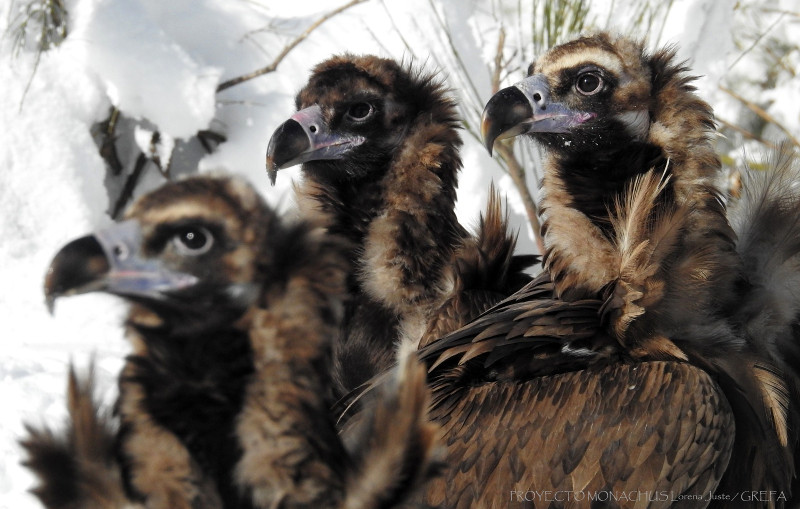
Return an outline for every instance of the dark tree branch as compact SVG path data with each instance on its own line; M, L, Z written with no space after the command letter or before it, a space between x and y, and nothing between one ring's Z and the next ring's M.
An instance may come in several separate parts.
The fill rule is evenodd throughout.
M116 148L116 128L120 113L119 109L112 107L108 120L102 123L101 144L99 151L100 154L110 169L113 175L117 175L121 174L123 170L123 166L119 158Z
M146 166L148 159L144 153L140 153L136 161L133 171L128 177L120 194L113 208L111 215L112 219L118 219L121 213L132 197L138 182Z
M525 173L524 169L514 154L512 146L502 142L495 145L496 152L507 166L510 175L521 196L528 218L534 233L536 243L539 253L543 254L545 251L543 240L541 236L541 226L538 215L538 209L525 181Z

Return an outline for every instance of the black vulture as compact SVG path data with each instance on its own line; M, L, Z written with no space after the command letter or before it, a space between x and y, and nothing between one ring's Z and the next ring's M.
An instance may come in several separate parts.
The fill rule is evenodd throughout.
M436 427L427 420L428 392L422 367L410 360L396 372L397 383L368 407L367 430L371 433L349 452L339 438L330 411L331 342L343 317L346 278L345 241L302 222L286 222L269 208L250 185L237 178L204 176L169 183L138 200L121 223L69 243L55 256L46 279L46 295L50 304L59 296L98 290L122 296L132 303L125 329L134 349L119 378L117 459L96 458L118 466L128 500L153 508L342 507L397 507L424 481L434 462ZM98 469L44 466L40 452L54 449L41 441L48 434L32 432L26 443L32 468L42 477L41 494L64 493L54 502L41 498L50 508L82 506L83 486L93 484ZM85 441L104 441L97 447L108 452L106 433L96 433L75 422L60 443L68 450ZM64 489L58 471L70 473L71 485Z
M641 42L602 33L580 38L549 50L530 66L528 78L494 95L485 108L482 127L488 149L501 139L525 133L544 147L543 222L545 272L516 294L493 307L467 326L423 348L420 354L427 364L434 397L433 418L442 424L449 468L428 492L428 502L453 507L629 507L782 506L790 496L796 409L787 407L791 387L784 364L730 318L743 291L740 256L717 183L721 166L712 146L713 122L711 108L694 94L691 79L671 48L648 54Z
M532 257L513 256L516 236L510 234L498 200L493 198L478 233L471 237L459 223L455 213L457 174L462 165L459 152L462 143L456 105L436 76L379 57L346 55L333 57L317 65L296 99L297 113L275 130L267 149L267 169L273 181L279 169L302 163L303 178L295 193L303 218L351 241L349 290L351 295L341 336L334 344L334 378L336 396L345 395L394 363L399 342L413 350L433 336L454 330L491 304L514 292L531 279L522 272L535 261Z

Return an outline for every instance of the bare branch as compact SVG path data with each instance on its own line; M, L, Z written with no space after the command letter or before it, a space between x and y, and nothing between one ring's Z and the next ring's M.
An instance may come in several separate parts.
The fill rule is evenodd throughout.
M416 57L412 47L406 39L403 34L402 30L400 30L385 1L381 0L381 5L386 14L387 17L392 25L394 31L396 35L398 35L405 48L409 53L414 60ZM377 38L373 34L373 38L380 43Z
M505 38L506 36L504 27L501 25L499 32L498 42L496 52L494 63L495 68L491 79L492 95L499 91L499 88L502 70L505 66L503 62L503 50L505 46Z
M791 131L771 115L754 103L748 100L722 85L718 87L723 91L739 101L754 113L765 121L773 124L786 134L788 138L796 147L800 148L800 141L795 137Z
M287 45L281 51L271 64L265 67L248 74L228 80L220 84L217 88L217 93L226 89L258 77L275 71L284 58L298 45L302 42L317 28L329 19L355 5L366 2L368 0L351 0L350 2L326 14L313 23L302 33Z
M771 149L777 149L777 145L774 144L765 140L759 136L743 128L717 117L716 121L723 126L737 132L746 138L757 142L762 144Z
M121 174L123 170L123 166L119 158L116 148L116 129L120 114L120 110L112 106L108 120L101 123L102 132L100 133L101 143L99 152L111 171L113 175L117 175Z
M447 23L443 20L435 6L433 0L429 0L429 5L434 18L441 29L452 53L461 72L462 77L465 81L475 101L480 102L481 95L473 81L466 65L453 39L451 31Z
M544 244L540 234L541 227L538 216L538 209L525 181L525 170L513 152L513 144L498 143L496 152L506 167L511 178L520 195L533 231L537 247L540 253L544 253ZM503 63L503 50L505 46L505 29L501 26L499 33L498 42L494 62L494 68L491 80L492 94L496 94L499 90L502 70L508 65Z
M161 143L161 136L159 131L155 131L153 134L148 148L149 152L149 158L154 164L164 179L171 180L170 172L171 162L171 157L169 163L165 169L162 163L161 158L158 152L158 147Z
M782 20L786 13L782 13L768 28L755 39L749 47L740 53L734 61L728 67L728 72L735 66L763 40Z
M545 249L543 240L541 236L541 226L538 215L538 210L534 200L528 189L525 179L525 171L515 156L513 152L512 146L501 142L496 145L496 151L500 158L504 161L508 168L511 177L521 196L528 218L530 224L534 233L536 243L539 253L545 253Z

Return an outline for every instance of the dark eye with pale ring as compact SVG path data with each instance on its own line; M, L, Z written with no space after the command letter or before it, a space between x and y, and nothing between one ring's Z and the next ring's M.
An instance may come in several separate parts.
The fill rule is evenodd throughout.
M578 92L584 95L592 95L598 93L603 87L603 81L600 75L595 72L585 72L578 76L575 86Z
M374 111L374 107L370 104L365 102L361 102L352 104L348 109L346 115L350 120L357 121L363 121L367 119Z
M172 241L177 251L184 255L197 256L208 252L214 244L214 238L209 230L201 226L186 226L178 229L172 237Z

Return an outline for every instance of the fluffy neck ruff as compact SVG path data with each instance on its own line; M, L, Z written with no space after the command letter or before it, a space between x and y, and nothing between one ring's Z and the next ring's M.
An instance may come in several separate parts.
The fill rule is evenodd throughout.
M651 206L651 216L639 218L646 224L660 215L673 212L677 208L687 208L691 211L681 218L684 237L680 244L688 250L704 242L714 244L723 258L733 257L733 238L716 185L719 178L720 163L711 144L710 135L714 126L711 108L693 93L692 78L685 75L686 68L674 64L674 52L666 50L649 57L652 88L649 125L645 139L632 138L623 143L608 144L605 149L590 151L572 151L550 148L545 164L544 195L541 206L544 215L543 230L546 249L544 266L551 272L558 295L569 300L599 296L608 284L620 277L625 253L617 240L620 233L614 231L614 204L625 201L625 195L639 176L651 170L667 181ZM637 132L643 132L637 118Z
M454 106L448 100L436 115L419 114L408 129L408 134L395 151L385 170L375 170L370 176L350 180L324 181L308 173L296 191L299 208L304 218L335 233L343 235L354 244L352 275L358 293L364 293L401 316L414 312L417 307L439 298L446 283L446 267L458 242L465 234L454 213L458 170L462 167L458 151L461 144Z

